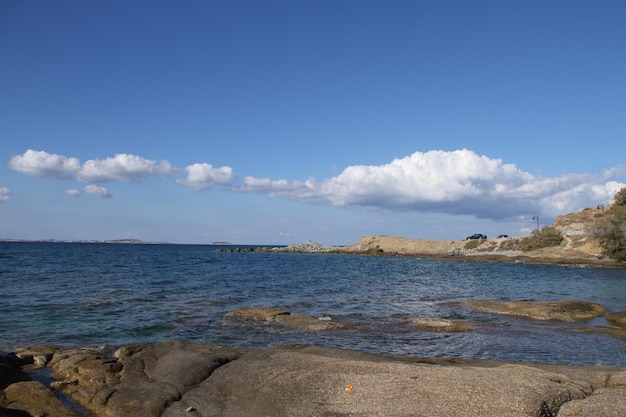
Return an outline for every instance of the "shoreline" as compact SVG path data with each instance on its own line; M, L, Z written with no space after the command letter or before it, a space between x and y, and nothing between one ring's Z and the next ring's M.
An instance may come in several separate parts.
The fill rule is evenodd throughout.
M602 255L600 247L594 242L578 246L567 240L559 246L526 251L516 250L511 249L520 238L488 239L480 242L473 248L467 249L469 243L474 241L460 240L446 240L410 239L396 236L380 235L363 236L356 244L345 246L330 246L311 241L298 244L292 244L285 247L259 247L249 250L257 252L346 254L376 256L399 256L420 257L437 260L480 262L520 263L531 264L548 264L579 267L593 267L622 268L626 267L626 262L618 262Z

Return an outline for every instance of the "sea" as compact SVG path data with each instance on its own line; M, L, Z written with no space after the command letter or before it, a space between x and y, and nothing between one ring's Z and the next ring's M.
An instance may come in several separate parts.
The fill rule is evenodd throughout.
M478 312L462 307L460 301L476 299L493 300L585 300L600 303L612 311L626 311L626 268L599 268L513 263L448 261L409 256L364 256L360 255L247 251L248 246L34 242L0 242L0 351L9 352L17 348L44 344L62 347L93 347L109 349L132 343L156 343L171 339L262 348L294 343L336 347L388 355L482 359L578 365L608 365L626 368L626 340L603 331L610 325L603 317L575 323L535 321ZM311 316L320 320L351 324L350 328L316 331L292 329L264 323L241 322L226 314L240 307L268 307ZM411 318L440 318L464 321L476 325L473 331L454 333L423 331L411 325Z

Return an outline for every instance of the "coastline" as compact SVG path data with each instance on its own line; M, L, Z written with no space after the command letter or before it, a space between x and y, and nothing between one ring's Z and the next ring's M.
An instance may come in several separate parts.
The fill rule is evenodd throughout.
M597 416L621 416L626 408L626 368L418 356L394 356L306 344L253 349L247 347L170 341L153 344L133 344L96 349L79 346L62 348L42 346L22 348L0 359L0 416L96 417L149 416L169 417L242 416L358 416L370 415L489 416L493 415L546 417ZM366 236L355 245L336 247L320 245L313 242L275 249L279 251L387 256L413 256L468 262L504 262L547 263L577 266L593 266L594 251L582 252L584 245L549 248L526 256L505 246L517 238L484 240L478 248L467 249L468 241L434 241L385 236ZM532 302L532 317L527 299L510 302L477 299L461 301L473 308L487 309L492 314L509 314L528 319L570 322L608 316L602 306L584 301ZM233 309L228 315L247 322L253 327L264 325L295 327L308 333L343 324L268 307ZM414 326L427 326L429 331L467 331L466 327L450 330L457 320L415 317L411 322ZM616 336L624 339L626 311L608 311L614 315ZM621 356L624 341L612 350ZM570 312L572 316L562 317L564 312Z
M526 251L511 249L519 246L520 238L510 238L488 239L469 249L467 240L446 240L412 239L397 236L381 235L370 235L362 237L356 244L345 246L332 246L320 244L312 241L275 248L265 247L254 248L254 251L279 252L346 254L380 256L406 256L423 257L440 260L484 262L522 263L535 264L551 264L568 266L613 267L621 268L626 267L626 262L618 262L602 255L602 250L596 242L587 242L581 244L566 238L560 246Z

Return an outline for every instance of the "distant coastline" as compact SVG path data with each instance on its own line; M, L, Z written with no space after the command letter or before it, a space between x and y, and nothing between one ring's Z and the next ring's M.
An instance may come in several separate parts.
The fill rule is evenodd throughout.
M0 242L16 242L39 243L96 243L119 244L175 244L173 243L165 242L161 242L145 241L137 239L125 239L103 240L70 240L48 239L21 239L5 238L1 238Z

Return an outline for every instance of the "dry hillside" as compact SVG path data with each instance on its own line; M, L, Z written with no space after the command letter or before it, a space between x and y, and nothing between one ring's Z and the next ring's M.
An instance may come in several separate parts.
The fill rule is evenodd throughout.
M521 251L525 237L519 237L496 239L488 239L484 241L449 240L433 240L409 239L393 236L365 236L356 244L342 248L341 252L357 253L410 255L418 255L438 257L456 257L476 259L491 259L507 261L544 262L554 263L581 264L614 265L615 262L602 256L602 250L597 241L593 240L588 233L589 228L593 221L604 214L604 208L595 208L560 216L555 221L553 226L562 233L564 238L560 245L531 251Z

